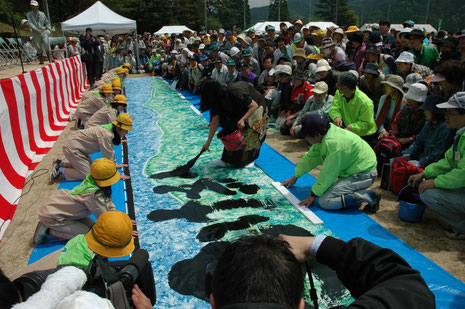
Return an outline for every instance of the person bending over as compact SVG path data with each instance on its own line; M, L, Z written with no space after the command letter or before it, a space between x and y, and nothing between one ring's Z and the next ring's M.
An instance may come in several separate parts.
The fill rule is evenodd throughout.
M298 178L322 164L318 180L312 187L311 195L306 199L300 202L298 205L309 206L318 199L318 203L322 208L332 210L359 207L362 202L369 203L363 210L374 212L378 210L381 197L380 192L376 190L364 190L373 184L377 176L376 168L377 164L376 156L373 150L365 141L355 134L346 130L342 129L331 123L318 114L312 114L304 117L299 134L313 145L303 157L296 167L294 177L284 181L283 185L287 187L293 186Z
M213 275L212 290L209 298L212 309L255 308L267 308L282 309L286 308L301 309L305 308L304 295L304 276L301 270L301 263L311 256L318 262L327 266L336 271L338 277L356 300L347 307L341 305L335 308L389 308L404 309L420 308L424 309L435 308L435 298L418 271L412 269L404 259L391 250L382 248L360 238L356 238L346 242L329 236L299 237L282 235L275 239L264 236L244 236L228 246L219 258Z

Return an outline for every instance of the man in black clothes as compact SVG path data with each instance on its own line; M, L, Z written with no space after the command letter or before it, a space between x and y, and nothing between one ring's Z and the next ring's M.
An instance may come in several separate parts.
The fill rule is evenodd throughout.
M411 268L407 262L391 250L382 248L360 238L356 238L346 242L329 236L299 237L282 235L275 239L264 236L255 236L243 237L228 246L219 259L214 272L210 300L213 309L229 308L283 308L302 309L306 306L302 297L304 289L304 278L300 264L310 256L316 258L317 262L326 265L336 271L338 277L351 293L355 300L348 308L389 308L404 309L420 308L424 309L435 308L435 298L418 271ZM334 308L347 308L342 305Z
M86 70L88 79L91 87L92 87L95 81L96 71L96 64L97 48L99 44L96 39L92 34L92 28L86 28L86 34L80 36L80 44L82 49L81 56L82 62L84 62L86 66Z
M98 44L96 48L95 67L95 80L100 80L101 77L103 73L103 67L105 55L105 52L103 43L99 38L95 38L98 43Z

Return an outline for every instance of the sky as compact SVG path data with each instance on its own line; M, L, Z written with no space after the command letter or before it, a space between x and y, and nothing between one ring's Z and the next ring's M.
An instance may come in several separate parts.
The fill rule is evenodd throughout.
M251 8L255 7L266 6L270 4L270 0L249 0L249 4Z

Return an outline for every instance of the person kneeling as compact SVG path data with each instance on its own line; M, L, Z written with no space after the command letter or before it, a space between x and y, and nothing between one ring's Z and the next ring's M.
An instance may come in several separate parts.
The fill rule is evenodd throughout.
M340 128L326 120L320 115L313 114L305 117L302 123L302 128L299 134L313 145L298 164L295 170L295 176L283 182L283 186L290 187L295 184L298 178L322 164L319 178L313 186L311 194L308 198L298 204L308 206L318 199L318 203L322 208L332 210L357 207L363 202L369 203L363 210L374 212L378 210L381 197L380 191L374 190L364 190L373 184L377 176L376 167L377 163L375 154L371 147L359 136L349 131Z

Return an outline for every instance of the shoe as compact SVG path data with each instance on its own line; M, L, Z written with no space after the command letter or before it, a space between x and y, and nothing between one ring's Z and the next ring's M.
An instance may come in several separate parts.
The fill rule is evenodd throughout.
M252 162L244 166L244 168L251 168L255 166L255 161Z
M465 234L458 232L451 228L444 230L444 235L448 238L454 240L465 240Z
M35 245L37 245L41 244L46 240L48 233L48 227L47 227L40 222L39 222L36 228L34 235L33 241Z
M219 160L215 160L208 162L212 165L220 167L226 167L228 164L220 159Z
M58 159L54 161L51 173L50 174L49 180L49 184L52 184L56 182L61 178L62 174L60 170L62 163L62 161Z
M365 206L363 210L364 211L372 213L376 213L379 209L379 205L381 200L381 190L379 189L378 188L375 192L375 202L372 204L370 204L370 203Z

